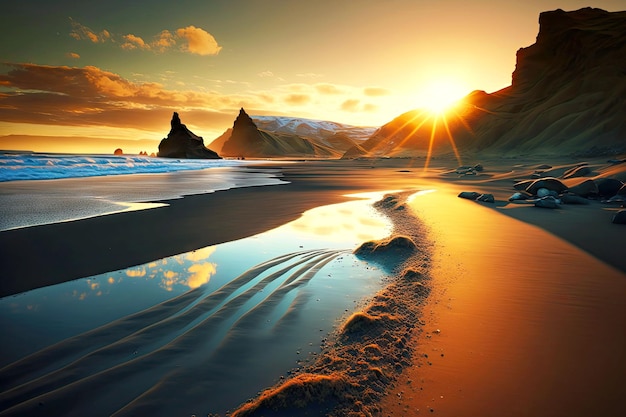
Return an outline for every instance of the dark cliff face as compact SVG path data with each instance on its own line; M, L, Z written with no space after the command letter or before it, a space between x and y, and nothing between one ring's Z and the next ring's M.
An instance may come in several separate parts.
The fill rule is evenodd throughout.
M242 107L234 122L230 138L225 141L222 148L222 154L226 156L239 157L248 157L263 156L263 146L264 142L261 134L256 125Z
M626 24L626 12L608 12L598 9L587 8L570 12L558 10L541 13L539 18L540 28L535 44L519 49L511 86L491 94L480 91L472 92L457 109L447 115L450 134L461 151L476 151L500 154L563 154L596 155L626 152ZM427 120L430 116L415 109L386 124L362 145L362 149L351 149L345 156L406 156L424 153L432 146L433 152L446 153L452 152L444 126L437 126L431 146L432 123ZM404 148L397 148L400 142Z
M160 142L159 147L159 151L157 156L171 158L202 159L221 159L219 155L205 147L202 137L196 135L188 129L185 125L181 123L178 113L174 112L171 122L171 129L167 137Z
M541 88L547 93L559 88L564 82L586 78L591 73L599 70L599 75L624 75L626 68L626 28L626 12L611 13L600 9L585 8L576 11L568 12L558 10L541 13L539 17L540 28L535 44L518 50L516 68L512 77L512 87L517 92Z

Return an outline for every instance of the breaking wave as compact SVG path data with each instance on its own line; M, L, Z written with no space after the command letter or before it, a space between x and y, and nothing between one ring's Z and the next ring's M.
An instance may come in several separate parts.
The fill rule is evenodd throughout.
M0 152L0 182L23 180L41 180L99 176L133 174L160 173L246 165L246 161L228 160L173 159L131 155L74 155L12 152Z

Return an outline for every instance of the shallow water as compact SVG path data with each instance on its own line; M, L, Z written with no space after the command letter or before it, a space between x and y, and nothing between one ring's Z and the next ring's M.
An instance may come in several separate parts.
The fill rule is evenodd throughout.
M237 164L230 166L199 164L191 165L185 170L160 173L125 175L94 176L87 178L70 178L40 181L0 181L0 231L23 227L62 222L127 211L148 209L163 206L163 201L180 198L186 195L200 194L236 188L285 184L279 177L279 171L271 169L256 169L245 166L245 161L229 161ZM171 170L176 167L175 161L169 163Z
M120 271L99 275L0 299L0 322L5 338L12 343L2 345L0 380L0 403L11 405L21 403L24 412L44 401L50 412L73 413L92 411L96 406L103 414L156 415L222 413L255 395L257 391L272 384L318 352L330 332L367 297L382 287L385 272L351 255L352 250L365 240L378 239L389 235L391 224L371 207L372 200L357 200L309 210L299 219L276 229L245 239L205 248ZM89 396L82 399L81 393L89 391ZM13 362L27 355L19 364Z
M182 159L162 158L134 155L65 154L0 151L0 181L41 180L133 174L164 173L206 169L222 167L245 166L248 162L235 160L217 159L210 160L204 159Z

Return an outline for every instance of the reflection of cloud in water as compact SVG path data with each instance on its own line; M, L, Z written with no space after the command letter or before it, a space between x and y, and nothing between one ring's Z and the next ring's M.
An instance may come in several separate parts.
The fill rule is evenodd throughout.
M133 269L127 269L126 271L126 275L129 277L142 277L146 275L146 269L142 267L143 268Z
M386 219L378 217L372 217L372 208L368 206L364 206L358 202L348 202L334 205L319 207L306 212L297 220L285 226L297 233L323 237L330 240L348 240L365 241L375 239L381 235L381 229L389 228L389 223Z
M196 288L209 282L210 278L217 272L217 265L214 263L207 263L197 263L193 264L183 272L177 272L170 270L163 271L160 286L168 291L173 291L174 287L178 285L186 286L192 289Z
M191 289L196 288L209 282L211 276L217 272L217 265L213 263L205 263L201 264L195 264L188 268L188 272L193 274L187 279L187 284Z
M163 272L161 281L160 286L168 291L172 291L175 284L177 284L177 278L179 274L176 272L168 270ZM157 270L152 276L156 275Z
M202 248L185 254L180 256L184 256L188 260L193 262L207 259L215 252L216 248L215 246L210 246L208 247Z
M142 266L128 269L123 272L127 277L134 278L155 279L159 282L159 286L169 292L173 291L176 286L183 286L192 289L196 288L209 282L210 278L217 272L217 264L208 262L200 262L209 258L216 250L216 246L210 246L186 253L163 259L158 261L154 261ZM117 279L111 276L107 278L107 283L112 285L121 281L121 278ZM95 291L99 288L99 284L95 282L88 282L90 289Z

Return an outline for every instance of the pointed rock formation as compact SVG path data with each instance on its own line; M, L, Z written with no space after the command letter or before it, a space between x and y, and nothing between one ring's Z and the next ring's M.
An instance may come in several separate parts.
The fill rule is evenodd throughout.
M229 136L227 132L213 142L218 146L223 143L220 153L225 156L234 157L270 158L275 157L339 157L342 153L330 146L312 138L300 136L296 133L274 132L259 129L251 117L241 108Z
M196 135L187 128L181 121L177 112L174 112L171 122L171 129L167 137L162 140L159 145L159 151L157 156L161 157L172 158L201 159L221 159L218 154L205 147L204 142L202 137Z
M253 120L252 120L242 107L234 123L230 137L224 143L222 149L222 154L226 156L237 157L248 157L267 156L263 155L264 139Z

